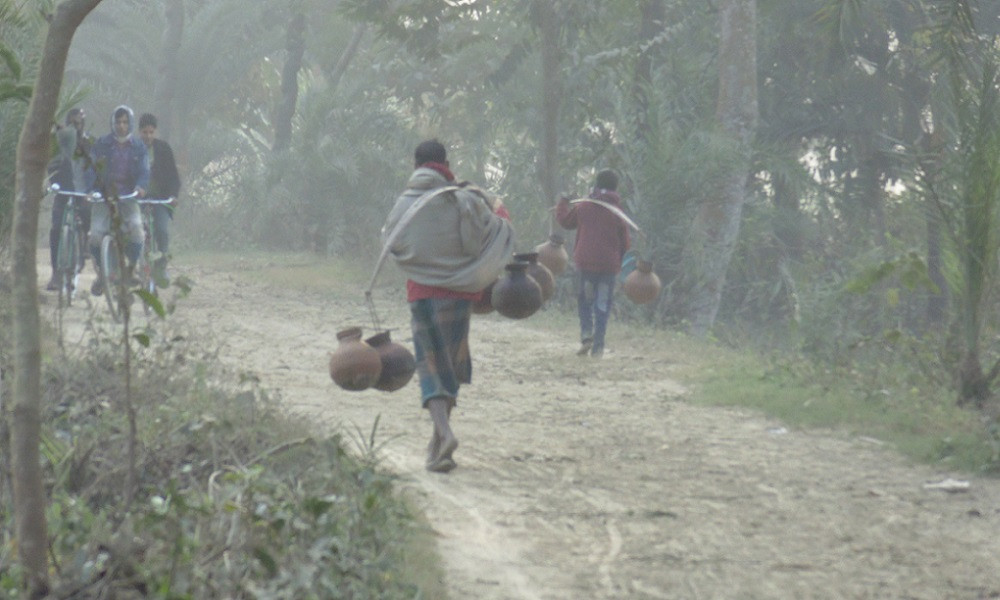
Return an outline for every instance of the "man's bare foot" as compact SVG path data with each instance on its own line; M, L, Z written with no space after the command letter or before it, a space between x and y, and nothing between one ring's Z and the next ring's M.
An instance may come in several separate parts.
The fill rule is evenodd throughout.
M426 464L429 468L437 459L440 453L441 439L436 430L435 430L429 443L427 449L427 455Z
M437 460L446 459L452 459L452 455L458 446L458 440L453 435L443 439L442 438L437 456Z
M454 469L457 465L452 458L443 457L429 464L426 467L428 471L442 473L446 473Z
M453 453L458 446L458 440L453 435L446 438L441 438L435 433L431 446L429 446L429 451L433 449L433 444L437 442L436 452L428 460L426 466L427 470L434 472L447 472L453 469L457 466L452 456Z

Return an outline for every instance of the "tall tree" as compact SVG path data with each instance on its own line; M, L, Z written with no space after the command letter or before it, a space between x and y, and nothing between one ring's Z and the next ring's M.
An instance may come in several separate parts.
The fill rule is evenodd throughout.
M55 7L45 40L36 84L19 140L16 159L15 200L13 225L14 397L11 425L14 480L14 507L19 556L25 571L29 598L42 598L48 593L47 528L45 517L46 500L42 481L40 459L41 343L36 264L37 232L43 183L49 156L51 127L58 103L68 51L76 28L102 0L65 0Z
M559 6L549 0L536 0L533 10L541 46L541 96L542 100L541 121L542 135L541 144L540 179L545 203L553 202L558 192L558 122L561 93L561 79L559 71L561 58L560 37L560 17L556 11Z
M291 16L286 26L286 57L281 73L281 96L273 119L274 129L273 151L278 152L285 150L290 145L292 133L292 121L295 111L298 95L298 77L302 64L305 48L306 17L301 2L295 0L292 4Z
M738 237L749 173L751 145L756 130L758 117L756 51L756 0L725 0L719 4L719 48L718 61L719 83L716 116L719 133L731 151L728 169L701 200L694 222L691 252L696 281L691 293L688 312L691 332L699 336L707 335L715 321L730 260Z
M174 100L178 78L178 57L182 42L185 16L183 0L164 0L164 15L166 25L163 30L161 56L154 96L154 101L158 117L158 124L159 136L169 140L174 118Z

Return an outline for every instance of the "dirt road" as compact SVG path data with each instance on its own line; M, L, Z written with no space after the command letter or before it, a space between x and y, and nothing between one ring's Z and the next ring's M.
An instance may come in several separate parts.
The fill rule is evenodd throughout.
M465 387L452 420L461 445L455 455L459 468L447 475L426 473L422 463L431 425L419 407L415 382L396 393L340 391L326 375L327 353L336 346L335 332L346 326L371 324L362 302L336 302L322 296L265 286L231 267L181 268L198 283L191 297L184 301L177 319L220 340L222 361L258 374L266 387L278 389L290 409L305 413L322 426L369 433L377 416L383 464L400 476L401 485L414 490L438 535L451 599L737 599L874 598L965 599L1000 598L1000 482L910 466L875 442L831 433L790 431L753 413L691 405L670 372L686 358L650 337L627 342L613 331L603 360L578 359L573 335L562 337L526 321L512 321L490 314L473 322L474 385ZM400 292L381 288L375 297L380 316L395 338L409 345L408 318ZM971 481L967 492L948 492L924 487L949 476Z

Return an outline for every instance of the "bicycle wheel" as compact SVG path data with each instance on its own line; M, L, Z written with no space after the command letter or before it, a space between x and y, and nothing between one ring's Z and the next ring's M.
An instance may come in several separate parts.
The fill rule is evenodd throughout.
M77 260L76 253L75 230L67 219L61 227L58 243L56 267L56 279L59 285L59 308L64 308L71 305L75 289L76 277L75 265Z
M113 320L119 322L121 315L121 308L119 300L118 277L118 260L116 248L111 235L107 234L101 239L100 254L100 266L104 284L104 295Z

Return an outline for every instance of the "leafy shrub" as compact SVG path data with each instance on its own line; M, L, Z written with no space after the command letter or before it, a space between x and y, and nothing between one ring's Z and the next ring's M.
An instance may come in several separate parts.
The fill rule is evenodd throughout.
M253 375L221 373L211 353L200 352L178 332L164 332L134 360L133 388L139 415L138 448L136 452L137 493L129 505L125 488L129 459L120 349L98 335L84 354L61 356L46 367L43 454L51 503L48 509L55 598L158 598L171 599L258 598L411 598L419 595L416 586L400 577L405 542L415 533L411 514L392 490L393 478L379 471L373 452L358 459L344 451L339 435L317 438L313 427L283 415L276 399L259 388ZM16 599L21 592L21 574L16 561L11 503L6 497L0 504L0 596Z

